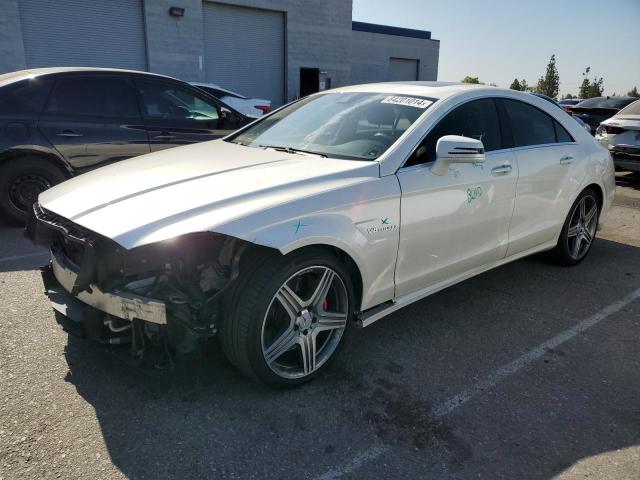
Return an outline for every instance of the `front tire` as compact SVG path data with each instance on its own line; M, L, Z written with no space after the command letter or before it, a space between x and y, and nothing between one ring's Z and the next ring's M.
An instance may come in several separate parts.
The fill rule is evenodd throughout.
M571 208L563 226L561 234L559 238L558 243L553 252L558 263L569 266L574 266L581 262L586 256L590 250L595 238L601 207L596 192L591 189L585 189L578 197Z
M294 387L315 378L331 364L341 349L352 328L354 304L354 289L348 272L336 257L325 251L314 249L285 257L274 256L266 260L261 266L238 279L238 286L227 304L220 327L220 341L226 356L243 373L268 385L279 388Z
M29 211L41 192L67 179L62 171L50 162L44 159L36 157L19 157L9 161L0 168L0 211L9 219L23 224Z

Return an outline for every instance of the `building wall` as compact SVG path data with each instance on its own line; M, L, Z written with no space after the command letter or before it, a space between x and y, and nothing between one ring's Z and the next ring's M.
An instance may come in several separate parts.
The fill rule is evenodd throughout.
M330 77L333 86L349 84L351 71L350 54L352 0L324 0L320 2L301 2L297 0L224 0L219 3L285 12L286 18L285 46L286 98L292 101L299 93L299 67L320 68L323 77ZM203 9L201 0L155 0L144 2L149 67L151 71L190 80L205 80L202 63L203 49ZM167 15L170 6L186 8L184 17L174 18Z
M300 67L319 68L321 83L329 77L332 88L343 85L389 80L389 57L419 59L419 80L436 80L437 76L439 41L352 30L352 0L301 1L297 0L220 0L219 3L285 12L285 100L294 100L300 93ZM205 81L204 56L203 5L202 0L140 0L143 11L148 70L192 81ZM26 68L26 64L18 0L4 0L0 24L0 73ZM184 16L176 18L169 15L169 7L185 8ZM106 22L110 19L96 19Z
M19 11L18 0L3 0L1 7L0 22L0 74L6 72L20 70L26 68L22 31Z
M203 35L202 0L147 0L143 2L147 48L148 69L152 72L171 76L190 81L204 81L203 58L204 49ZM168 14L170 7L176 7L185 8L184 17L173 17Z
M439 41L376 33L357 31L352 31L351 52L351 83L355 84L362 83L389 81L389 66L390 58L415 59L419 60L419 75L418 80L431 81L437 80L439 52Z

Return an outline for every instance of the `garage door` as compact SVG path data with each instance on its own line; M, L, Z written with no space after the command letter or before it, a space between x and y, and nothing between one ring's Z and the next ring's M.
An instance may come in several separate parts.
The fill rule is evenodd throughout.
M418 80L418 69L419 61L416 59L411 59L393 58L390 58L390 81L413 81Z
M275 107L284 104L284 12L239 7L206 2L203 5L204 15L205 60L205 74L208 81L250 97L270 99Z
M120 0L116 1L96 0L19 0L20 15L23 34L27 67L60 66L92 66L128 68L142 70L147 69L143 16L141 0Z

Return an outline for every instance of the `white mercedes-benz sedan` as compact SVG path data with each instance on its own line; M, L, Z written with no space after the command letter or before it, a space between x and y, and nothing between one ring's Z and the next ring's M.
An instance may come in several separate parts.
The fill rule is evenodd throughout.
M315 94L285 106L223 139L154 153L108 166L72 179L41 194L26 229L30 238L51 248L51 262L41 272L58 320L68 331L106 343L126 343L139 361L196 350L215 334L229 360L244 373L271 386L295 386L317 376L329 365L356 326L364 327L417 300L487 270L534 253L550 250L561 265L576 265L589 253L598 227L610 208L614 193L614 166L609 153L569 116L545 100L516 91L469 85L420 82L359 85Z

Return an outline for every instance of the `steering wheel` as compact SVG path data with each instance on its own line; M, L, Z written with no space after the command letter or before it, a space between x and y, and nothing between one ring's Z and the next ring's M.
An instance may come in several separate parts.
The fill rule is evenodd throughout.
M380 140L384 140L388 142L392 142L393 140L392 136L386 133L382 132L378 132L373 135L374 139L380 141Z
M184 118L190 118L192 115L192 113L187 107L180 105L174 108L176 116L181 116Z

